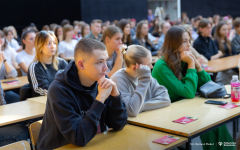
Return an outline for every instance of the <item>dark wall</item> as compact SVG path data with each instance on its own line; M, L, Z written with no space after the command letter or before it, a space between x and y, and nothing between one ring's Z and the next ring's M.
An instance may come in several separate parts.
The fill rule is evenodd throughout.
M75 20L81 20L81 13L80 0L1 0L0 3L0 16L1 20L0 25L1 30L3 27L11 25L15 26L18 31L19 34L21 34L21 30L27 26L32 22L36 24L39 30L41 30L43 25L48 24L55 23L60 24L60 23L63 19L67 19L71 21L71 23Z
M231 15L232 16L235 18L235 17L240 16L239 5L240 7L240 1L238 0L182 0L181 3L181 11L183 12L187 12L188 16L190 17L194 17L198 15L203 15L201 16L206 17L213 16L214 14L218 14L221 16Z
M103 21L109 20L110 21L118 20L124 18L134 18L138 21L147 18L147 6L148 8L147 0L81 0L82 19L87 22L90 23L92 19L100 19Z

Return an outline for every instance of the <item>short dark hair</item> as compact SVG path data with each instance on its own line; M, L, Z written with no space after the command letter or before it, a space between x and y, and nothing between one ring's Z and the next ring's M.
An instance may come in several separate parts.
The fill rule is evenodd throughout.
M66 19L64 19L63 21L62 19L61 25L62 27L67 24L70 24L70 21Z
M194 18L194 23L198 21L199 20L200 20L202 19L198 16Z
M74 52L74 58L76 63L76 58L80 55L91 55L93 51L94 50L98 49L102 50L106 50L106 46L101 42L94 39L88 38L84 38L82 39L76 44Z
M240 26L240 19L238 18L236 18L233 23L233 25L236 29L237 28Z
M99 19L95 19L91 21L91 25L97 22L98 23L102 24L102 21Z

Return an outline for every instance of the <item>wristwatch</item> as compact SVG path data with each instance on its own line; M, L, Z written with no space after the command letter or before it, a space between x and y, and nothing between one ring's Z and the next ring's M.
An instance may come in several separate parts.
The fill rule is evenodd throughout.
M5 63L7 60L6 58L3 62Z

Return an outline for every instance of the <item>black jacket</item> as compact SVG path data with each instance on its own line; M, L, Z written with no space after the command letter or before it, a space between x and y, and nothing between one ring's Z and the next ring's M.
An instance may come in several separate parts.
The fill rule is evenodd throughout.
M211 56L216 55L218 53L218 49L214 41L209 37L205 38L201 35L199 33L199 37L194 41L193 46L199 53L203 55L209 60L211 60Z
M97 134L99 122L101 128L101 132L105 131L106 124L110 128L120 130L124 127L127 122L127 113L125 103L121 100L121 96L115 97L110 96L105 100L104 104L100 102L95 99L98 93L98 87L97 80L91 87L91 89L87 89L81 85L78 75L77 69L74 60L68 64L64 71L57 72L55 79L50 86L47 99L46 108L37 144L37 148L40 150L50 149L54 149L65 145L70 143L77 146L84 146Z
M146 48L149 50L150 50L150 51L152 55L152 56L156 56L157 55L157 51L159 50L157 50L155 45L151 42L152 46L146 41L146 42L144 46ZM133 44L140 45L141 45L139 40L136 38L133 40Z
M45 65L47 69L44 69L43 65L38 61L33 61L35 62L31 63L28 69L28 80L31 87L31 96L34 97L47 95L49 86L53 81L57 72L57 70L55 70L52 64L45 64ZM58 68L59 70L63 69L67 66L67 62L64 60L60 58L57 58L59 62L58 64Z
M232 49L231 53L230 53L228 48L225 42L224 44L223 42L224 46L224 53L223 57L229 57L227 56L237 55L237 53L234 47L232 45L231 47L231 51ZM218 41L216 40L214 40L215 43L218 49L220 50Z

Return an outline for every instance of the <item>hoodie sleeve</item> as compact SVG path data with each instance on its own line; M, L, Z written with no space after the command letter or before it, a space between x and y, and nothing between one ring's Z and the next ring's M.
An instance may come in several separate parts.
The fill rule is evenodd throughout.
M127 121L128 114L127 113L125 104L122 100L121 97L121 93L120 95L116 97L110 96L110 100L108 100L108 106L107 110L106 123L109 128L112 128L116 130L121 130L126 125Z
M147 99L145 103L144 104L143 109L140 111L146 111L154 109L156 109L160 108L165 107L171 104L171 102L167 89L163 86L159 85L157 81L155 80L157 79L151 78L151 82L149 87L152 92L152 98L148 100Z
M56 90L50 90L50 91L47 98L52 99L56 102L50 103L53 115L53 118L55 121L59 130L68 142L74 145L79 146L84 146L96 135L98 130L98 126L100 122L101 115L106 105L96 100L93 103L91 107L86 113L85 117L80 114L79 113L74 106L77 104L73 103L76 101L74 96L70 96L70 95L66 90L62 89L61 92L53 92ZM67 99L67 101L63 101L63 99ZM50 94L53 93L55 94Z

